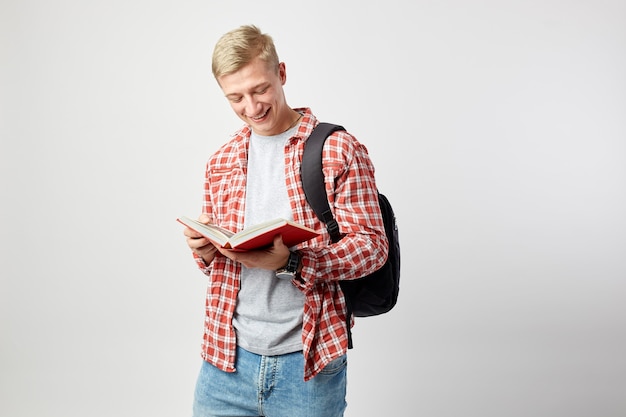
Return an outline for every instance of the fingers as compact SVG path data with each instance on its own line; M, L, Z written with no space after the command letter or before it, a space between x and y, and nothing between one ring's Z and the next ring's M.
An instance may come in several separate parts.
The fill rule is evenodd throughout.
M273 247L277 249L282 250L282 248L286 248L286 247L283 242L282 235L279 234L275 236L273 242Z
M209 239L206 238L200 235L196 236L197 235L193 235L191 236L187 236L186 242L191 249L194 250L200 249L206 246L210 246L213 247L213 246Z
M211 256L211 257L215 255L217 253L217 249L214 245L210 243L206 245L195 249L192 249L195 253L203 257Z
M202 236L200 233L186 226L183 230L183 234L188 238L201 238ZM210 221L210 217L206 214L201 214L198 218L199 223L208 224Z
M185 227L183 230L183 234L188 238L201 238L202 236L200 233L188 227Z
M188 245L193 253L203 259L207 265L212 262L218 252L216 247L209 241L205 238L199 238L197 239L187 239ZM204 242L204 244L201 243Z
M186 241L189 247L193 250L199 250L204 247L209 246L213 247L210 241L205 237L199 233L190 228L186 227L183 232L184 236L186 237Z
M289 248L284 244L280 235L274 238L273 246L262 249L247 251L241 251L218 248L219 252L224 256L249 268L257 268L269 270L275 270L285 265L287 259L289 255Z
M198 232L186 226L183 231L187 244L193 253L204 259L207 264L211 262L217 253L217 249L211 242L211 241ZM211 220L207 214L202 214L198 217L198 221L204 224L208 224Z

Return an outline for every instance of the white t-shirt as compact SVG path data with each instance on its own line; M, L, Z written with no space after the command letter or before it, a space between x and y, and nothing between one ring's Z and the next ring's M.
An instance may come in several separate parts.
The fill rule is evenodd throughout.
M302 350L302 322L304 295L289 280L277 279L274 271L242 267L241 286L238 297L233 323L237 333L237 344L247 350L260 355L276 355ZM280 217L292 220L293 216L287 193L285 174L285 143L297 132L295 127L275 136L260 136L252 133L248 154L247 181L244 226L250 226L268 220Z

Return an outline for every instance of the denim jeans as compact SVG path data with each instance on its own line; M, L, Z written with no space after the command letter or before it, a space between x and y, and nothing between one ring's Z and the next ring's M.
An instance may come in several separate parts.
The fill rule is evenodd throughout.
M193 407L193 417L242 417L246 416L287 417L342 417L346 406L347 356L345 355L331 362L314 378L306 382L303 380L304 358L301 352L275 356L265 356L254 354L238 347L235 373L227 373L204 361L197 380Z

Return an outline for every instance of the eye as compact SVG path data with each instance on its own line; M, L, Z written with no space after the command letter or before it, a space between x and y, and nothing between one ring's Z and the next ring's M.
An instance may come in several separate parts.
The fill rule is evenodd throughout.
M242 98L243 97L240 96L236 97L229 97L229 101L233 103L237 103L241 102Z
M269 87L265 87L261 89L256 91L255 94L260 95L261 95L267 92L267 91Z

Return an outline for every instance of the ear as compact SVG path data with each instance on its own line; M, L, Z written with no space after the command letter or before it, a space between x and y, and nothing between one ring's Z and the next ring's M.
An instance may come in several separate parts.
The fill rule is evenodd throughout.
M281 85L284 85L286 82L287 77L286 74L286 66L284 62L280 62L278 66L278 74L281 81Z

